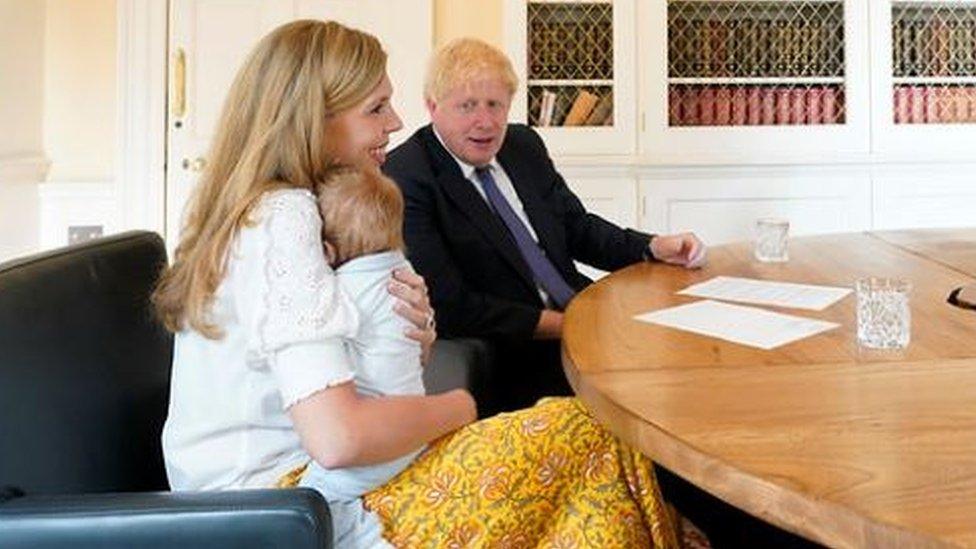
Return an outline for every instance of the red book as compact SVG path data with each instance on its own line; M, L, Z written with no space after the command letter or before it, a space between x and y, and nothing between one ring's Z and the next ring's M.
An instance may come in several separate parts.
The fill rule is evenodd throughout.
M681 96L677 88L672 85L669 89L669 126L673 127L681 125L682 117L682 105Z
M689 86L682 89L683 98L682 103L682 109L683 125L694 126L700 124L699 111L699 101L697 92L694 87Z
M775 123L778 125L788 125L792 123L792 112L790 104L791 94L791 90L788 88L783 87L775 89L775 96L776 110Z
M966 88L967 92L968 114L967 122L976 122L976 87L970 87Z
M731 124L738 126L746 125L747 121L747 93L745 88L741 86L738 86L732 90L732 109Z
M791 106L791 122L794 124L807 124L806 113L806 90L797 87L791 90L791 96L790 100Z
M761 122L761 106L762 102L761 97L761 91L759 87L754 86L747 89L747 125L759 125Z
M720 86L715 93L715 125L722 126L726 126L730 124L731 120L731 89L727 86Z
M910 109L909 98L909 89L904 86L897 86L894 90L894 95L893 99L894 105L894 124L906 124L909 120Z
M710 86L706 86L700 90L700 124L704 126L711 126L715 125L715 90Z
M822 96L822 105L823 119L825 124L833 124L838 123L838 94L836 89L829 86L823 87Z
M909 87L909 113L908 122L916 124L925 123L925 94L923 88L916 86Z
M957 86L953 88L952 92L955 114L954 122L959 123L968 122L970 116L969 112L968 93L968 88L961 86Z
M775 88L769 87L764 87L761 91L761 124L766 125L770 125L775 124Z
M930 87L925 87L923 92L925 109L924 122L931 124L939 122L939 117L938 98L934 88Z
M807 123L811 125L820 125L824 123L822 105L822 93L821 89L815 87L807 90L806 91L807 114L806 112Z

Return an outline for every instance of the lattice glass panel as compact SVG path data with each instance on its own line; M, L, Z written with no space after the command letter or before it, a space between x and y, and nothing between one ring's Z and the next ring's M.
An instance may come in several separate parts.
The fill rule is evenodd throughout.
M528 42L528 80L612 80L613 73L613 4L604 2L569 2L565 3L529 3L527 7Z
M893 2L892 7L892 31L893 73L895 77L955 77L976 75L976 2L931 2L919 3Z
M724 85L678 84L669 87L669 126L746 126L843 124L845 120L845 95L842 85L763 85L729 84Z
M844 10L842 1L806 1L668 0L669 76L673 78L698 77L839 77L844 76Z
M533 85L528 87L529 124L533 126L613 126L613 88L609 86L555 86ZM547 94L549 99L544 99ZM548 106L551 100L552 106Z
M894 119L896 124L939 124L972 123L976 122L976 85L929 84L931 85L897 85L894 89Z

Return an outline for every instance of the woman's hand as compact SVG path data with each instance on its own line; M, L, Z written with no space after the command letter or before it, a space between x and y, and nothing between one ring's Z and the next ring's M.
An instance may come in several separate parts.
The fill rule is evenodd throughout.
M387 290L399 300L395 307L395 312L414 324L415 328L409 329L406 333L407 337L418 341L422 347L421 360L422 364L426 365L429 360L433 344L436 339L436 327L434 317L434 311L430 304L427 288L423 277L407 269L396 269Z

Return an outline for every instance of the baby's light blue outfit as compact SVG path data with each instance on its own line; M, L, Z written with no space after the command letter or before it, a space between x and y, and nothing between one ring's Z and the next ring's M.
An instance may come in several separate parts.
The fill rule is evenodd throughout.
M421 349L419 343L406 337L404 332L412 325L393 310L396 299L388 292L387 287L395 268L412 268L401 251L392 251L362 256L349 261L336 270L339 287L354 301L359 317L359 326L355 336L343 340L354 370L356 391L368 398L383 395L422 395L426 392L422 380ZM320 491L329 502L333 520L334 538L337 548L390 547L381 537L382 528L375 515L363 509L361 496L385 483L409 466L423 448L388 462L371 466L325 469L312 461L300 484Z

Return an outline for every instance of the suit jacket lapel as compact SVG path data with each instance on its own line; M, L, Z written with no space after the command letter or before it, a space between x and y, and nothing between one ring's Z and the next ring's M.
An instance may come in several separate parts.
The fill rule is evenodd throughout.
M522 277L525 282L535 291L536 286L530 270L518 249L508 230L482 197L473 187L471 182L464 177L456 161L444 148L428 125L424 136L428 150L432 152L432 157L437 169L436 175L438 184L449 198L457 207L481 232Z

